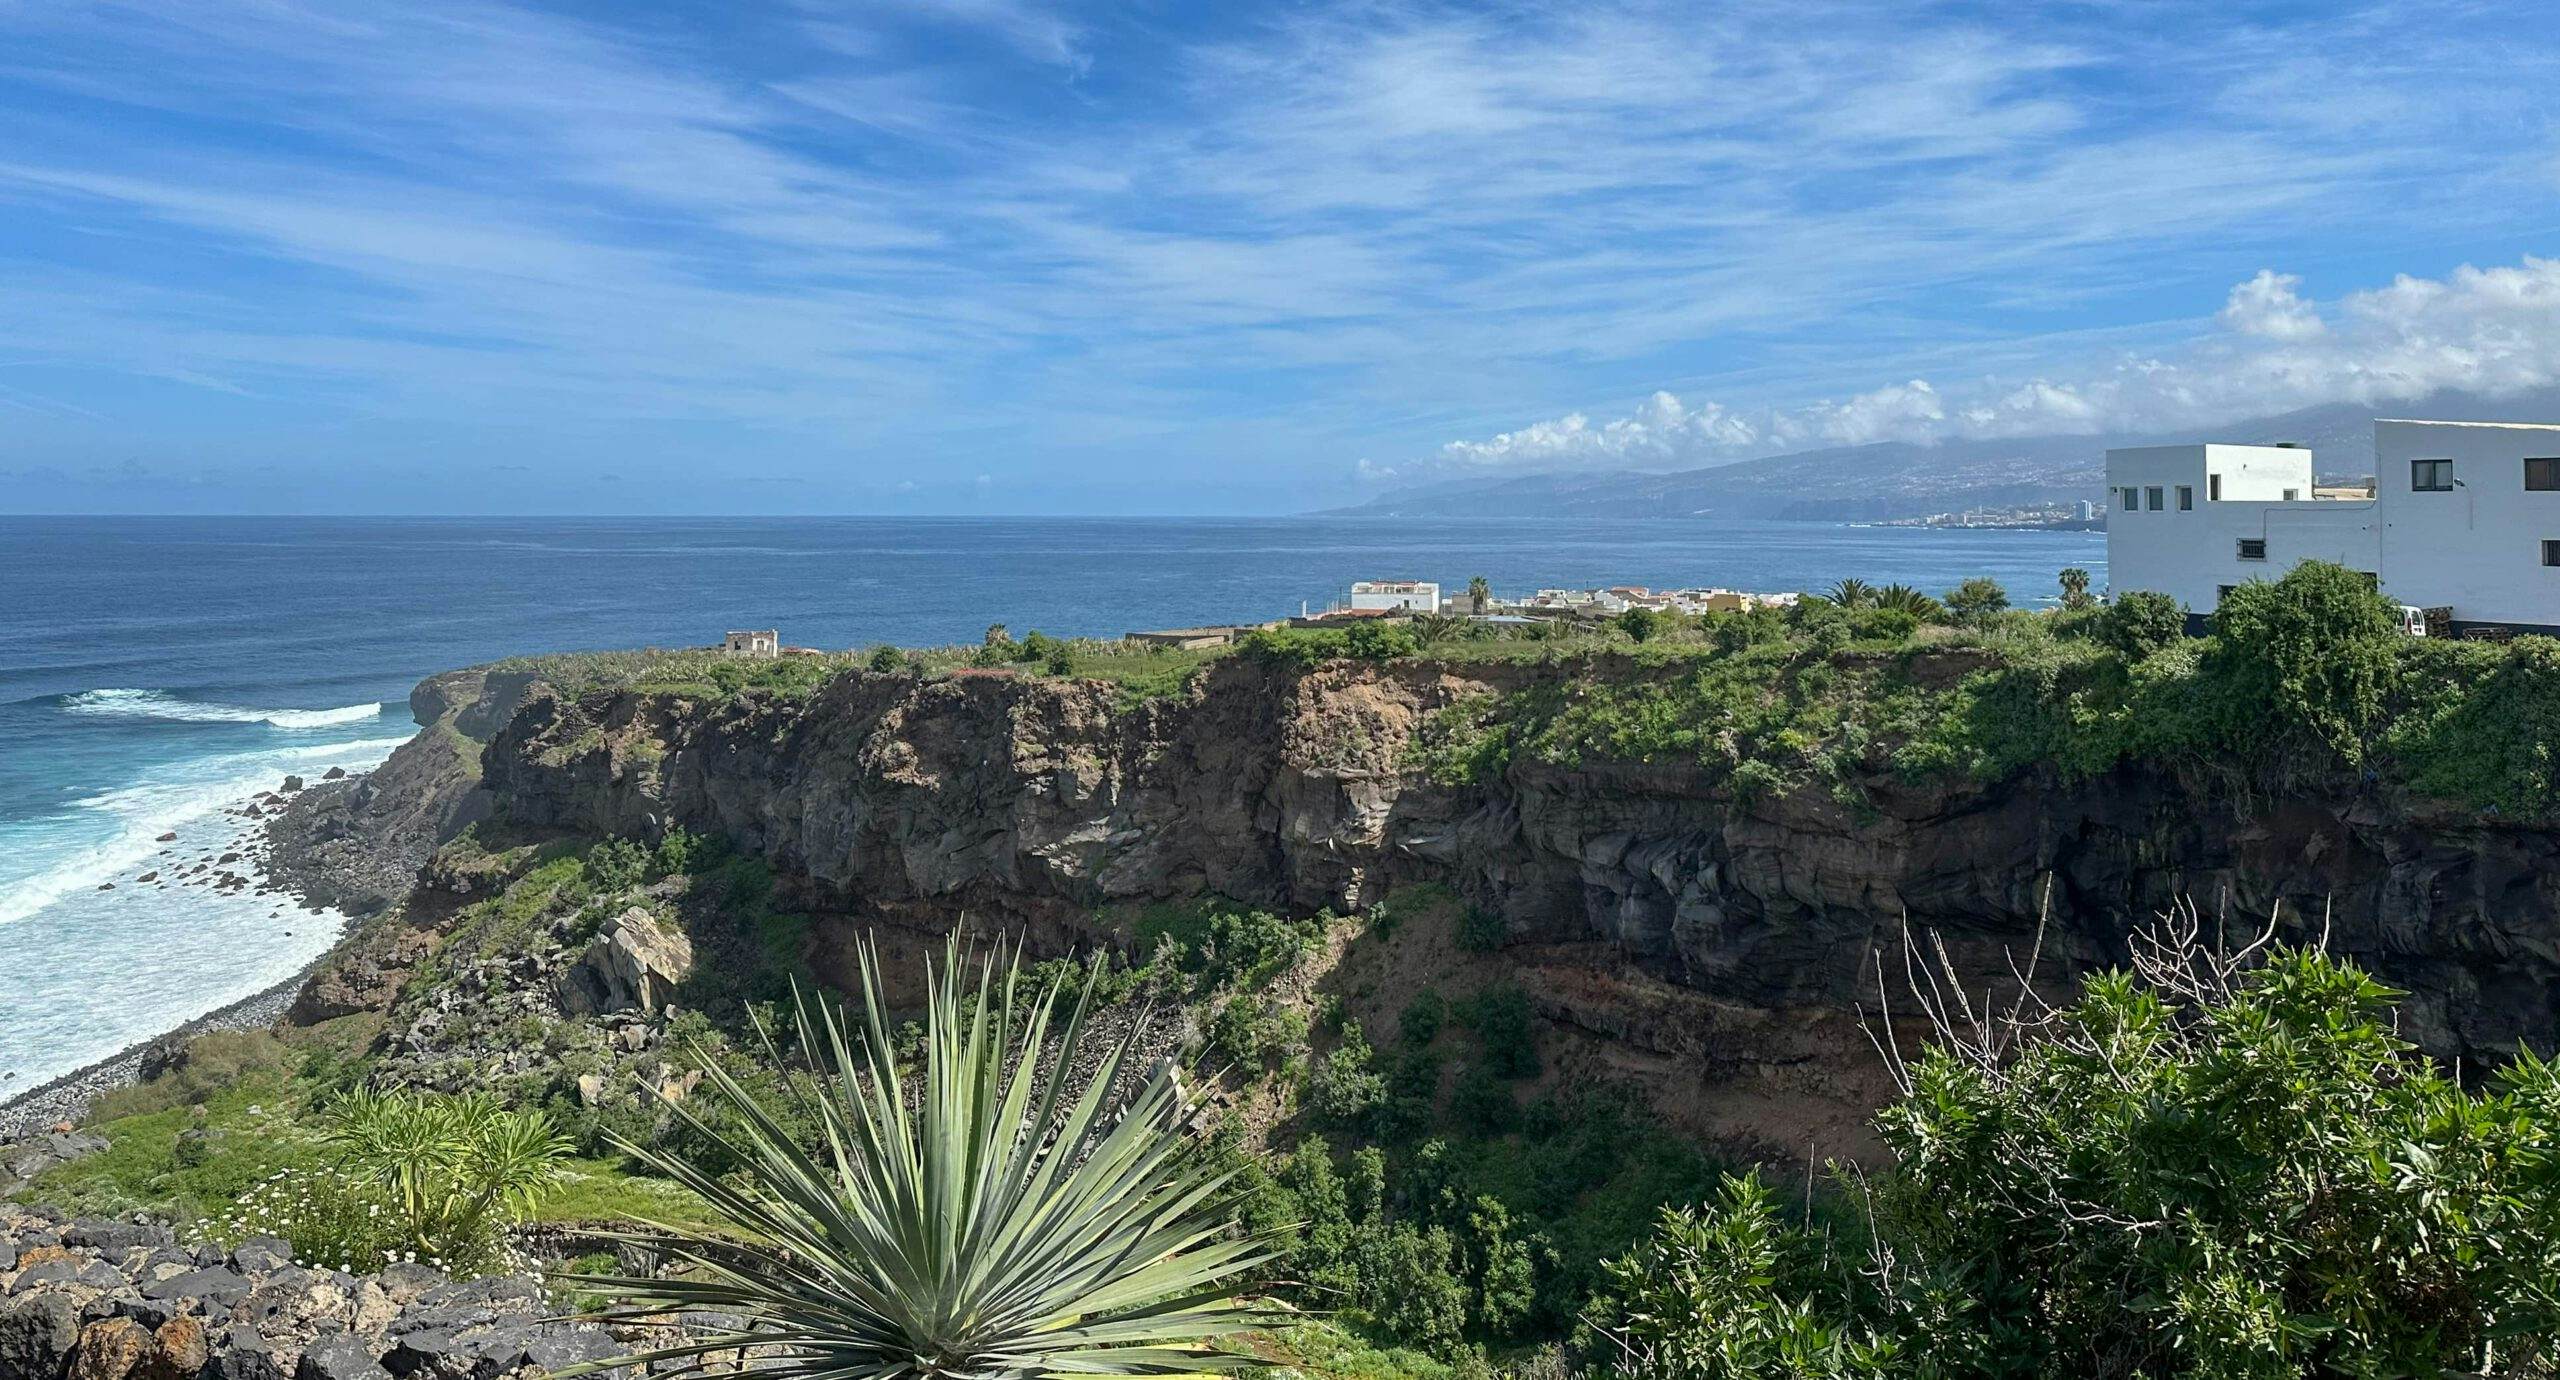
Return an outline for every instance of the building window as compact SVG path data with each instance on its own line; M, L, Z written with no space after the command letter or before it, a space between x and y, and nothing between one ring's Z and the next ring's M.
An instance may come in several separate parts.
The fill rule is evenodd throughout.
M2121 490L2122 500L2122 506L2125 511L2139 511L2140 507L2139 492L2137 488L2128 486Z
M2148 501L2148 507L2150 511L2162 511L2164 506L2164 492L2161 486L2148 486L2145 491Z
M2560 540L2544 539L2541 544L2542 564L2547 567L2560 567Z
M2240 538L2237 543L2239 559L2250 560L2263 560L2267 558L2267 542L2265 538Z
M2218 474L2210 474L2208 478L2208 501L2215 502L2221 501L2222 495L2222 476Z
M2560 457L2529 457L2524 459L2525 488L2529 491L2560 491Z
M2453 488L2452 460L2448 458L2429 458L2411 460L2411 489L2418 492L2447 492Z
M2193 507L2193 486L2183 486L2177 486L2177 506L2179 511L2191 511Z
M2300 490L2293 488L2282 489L2282 500L2289 502L2298 500Z
M2225 584L2217 586L2217 604L2226 599L2236 590L2237 586Z

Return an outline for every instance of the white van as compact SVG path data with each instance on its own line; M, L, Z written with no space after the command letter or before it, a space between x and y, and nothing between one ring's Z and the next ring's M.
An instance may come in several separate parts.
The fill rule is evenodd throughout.
M2400 629L2404 634L2414 637L2423 637L2428 636L2424 611L2418 607L2403 605L2398 605L2396 611L2400 624Z

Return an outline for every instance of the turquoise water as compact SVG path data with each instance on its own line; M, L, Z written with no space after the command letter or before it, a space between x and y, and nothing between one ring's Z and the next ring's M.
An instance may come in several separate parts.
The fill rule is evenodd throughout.
M534 651L709 643L728 627L778 627L787 642L825 647L974 640L991 620L1066 636L1273 616L1340 599L1353 578L1426 578L1456 589L1481 574L1504 596L1545 586L1716 585L1767 591L1824 587L1844 575L1943 589L1971 575L1999 578L2021 603L2049 594L2061 566L2082 565L2104 586L2102 534L1902 529L1700 519L1650 521L751 519L704 520L0 519L0 1094L45 1080L287 977L334 939L340 920L258 896L136 880L230 848L247 825L226 811L285 776L372 765L408 734L407 689L433 671Z

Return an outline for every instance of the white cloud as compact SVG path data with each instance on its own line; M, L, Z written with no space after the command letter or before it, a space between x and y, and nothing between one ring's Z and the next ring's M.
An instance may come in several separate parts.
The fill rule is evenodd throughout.
M2252 279L2233 287L2219 318L2224 326L2241 334L2287 341L2310 339L2324 333L2326 328L2316 309L2297 294L2302 279L2295 275L2281 275L2263 268Z
M1680 467L1797 449L1874 442L2175 430L2337 402L2383 406L2453 389L2493 397L2560 384L2560 260L2526 257L2517 266L2462 267L2440 280L2401 275L2387 286L2348 294L2334 304L2334 327L2299 292L2300 278L2264 270L2234 288L2213 329L2172 350L2095 362L2079 377L2039 377L2020 384L1984 378L1948 394L1924 378L1893 384L1846 399L1748 411L1657 392L1625 417L1597 423L1581 411L1478 441L1451 441L1423 466L1365 467L1367 476L1409 479L1495 471Z

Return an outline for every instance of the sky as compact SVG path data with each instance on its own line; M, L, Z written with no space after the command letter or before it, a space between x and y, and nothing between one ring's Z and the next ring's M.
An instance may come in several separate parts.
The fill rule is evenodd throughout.
M2448 386L2495 394L2560 384L2560 7L2545 4L1893 3L1065 5L1026 0L597 3L0 0L0 512L1249 513L1303 511L1439 478L1584 467L1661 469L1858 442L2192 427L2327 402L2386 404Z

